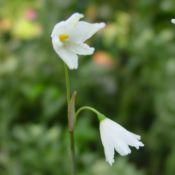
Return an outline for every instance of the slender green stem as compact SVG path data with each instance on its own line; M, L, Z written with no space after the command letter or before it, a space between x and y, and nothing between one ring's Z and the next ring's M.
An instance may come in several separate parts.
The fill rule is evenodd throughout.
M85 110L89 110L93 112L97 115L98 120L101 121L105 119L106 117L101 113L95 109L89 106L82 106L84 107L80 107L76 112L75 115L76 119L77 117L81 111Z
M67 101L67 105L69 105L70 99L70 92L71 94L70 89L70 84L69 71L66 65L64 63L65 76L66 90Z
M81 107L76 111L75 116L76 118L80 112L84 110L89 110L93 112L98 115L99 113L97 110L89 106L85 106Z
M75 150L74 135L74 131L69 131L70 139L70 144L71 154L72 164L71 175L76 175L76 163L75 154Z
M75 147L74 136L74 132L72 129L70 132L69 130L70 142L71 158L72 164L71 171L71 175L76 175L76 167L75 152ZM70 95L71 95L70 88L70 83L69 72L67 66L64 64L65 73L66 87L67 104L67 107L68 109L69 110L70 99L71 98ZM67 110L68 114L69 116L69 112L70 111L68 111ZM68 116L68 118L70 117Z

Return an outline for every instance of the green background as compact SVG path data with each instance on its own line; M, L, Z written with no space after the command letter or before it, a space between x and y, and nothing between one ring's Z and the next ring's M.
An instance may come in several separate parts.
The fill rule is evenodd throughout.
M126 157L122 157L116 154L116 163L111 167L105 162L103 149L99 135L99 124L93 114L88 112L81 113L76 126L76 147L78 175L175 175L175 26L171 22L171 18L175 17L175 0L120 0L110 0L106 1L90 0L0 0L0 175L70 175L70 162L69 139L67 127L65 90L64 69L63 64L53 50L50 35L54 25L58 22L69 17L72 13L77 12L85 14L84 20L91 22L106 22L107 26L89 40L88 44L96 48L95 55L79 57L79 70L70 72L71 78L71 88L78 91L76 106L89 105L94 107L129 130L142 136L145 147L137 151L133 147L132 154Z

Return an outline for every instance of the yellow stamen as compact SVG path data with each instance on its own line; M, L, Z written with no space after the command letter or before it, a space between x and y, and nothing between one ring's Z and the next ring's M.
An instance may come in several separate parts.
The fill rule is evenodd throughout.
M61 42L63 42L68 39L69 39L69 35L65 34L60 34L62 35L58 35L60 36L58 37Z

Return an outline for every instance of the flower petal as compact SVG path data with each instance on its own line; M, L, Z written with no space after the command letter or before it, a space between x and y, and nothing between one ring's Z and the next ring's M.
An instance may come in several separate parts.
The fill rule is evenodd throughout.
M60 46L58 45L56 40L52 39L53 47L55 51L60 57L68 66L70 69L77 69L78 67L78 56L73 52L69 50L63 46Z
M57 51L58 54L61 58L68 66L70 69L77 69L78 67L78 56L74 53L73 52L68 50L64 48L60 49Z
M57 49L63 45L63 43L56 37L52 37L52 44L56 49L57 47Z
M54 27L51 34L51 37L58 37L58 35L66 33L68 33L67 28L68 30L67 24L63 21L58 23L57 23Z
M123 136L123 138L127 144L136 148L137 149L139 149L139 147L143 147L145 145L140 141L141 137L131 132L127 131L128 132L124 134L127 134Z
M114 147L110 146L104 146L105 158L108 163L112 166L112 165L114 162Z
M77 23L80 19L84 17L84 15L76 12L77 13L75 13L69 17L66 21L66 23L73 24L77 24Z
M126 145L128 144L123 141L122 142L122 138L118 139L120 138L116 138L113 140L115 143L115 149L121 156L125 156L131 153L131 151L128 145Z
M140 140L140 136L133 133L127 130L118 124L116 123L118 125L116 125L118 128L119 129L115 128L115 133L118 135L120 135L125 143L138 149L140 148L138 147L143 147L144 145Z
M110 140L110 138L108 134L110 133L108 133L108 129L105 125L105 121L104 119L101 123L100 121L100 135L103 147L104 147L104 151L106 160L111 166L114 162L114 146L112 140Z
M123 127L117 123L109 119L107 119L108 127L110 127L111 133L113 133L114 136L113 137L121 138L123 141L124 142L129 145L137 148L138 149L139 147L143 147L144 145L140 140L140 136L133 133L127 130Z
M114 124L118 124L109 119L104 119L106 120L106 124L105 125L106 131L108 135L109 142L113 144L113 147L115 147L115 149L119 154L123 156L127 155L131 153L131 151L128 145L123 138L122 134L124 133L121 134L119 129L121 129L116 126L118 125L112 125Z
M83 16L83 15L79 13L75 13L72 15L65 21L58 22L54 27L52 32L51 37L58 36L60 34L69 34L71 30L75 27L78 22Z
M82 55L89 55L93 54L95 49L93 47L89 47L87 44L83 43L70 43L68 46L70 50L77 54Z
M74 29L71 34L72 40L76 41L83 42L88 39L93 35L99 30L105 27L105 23L96 23L92 24L87 22L81 21L80 21Z
M175 19L171 19L171 22L175 24Z

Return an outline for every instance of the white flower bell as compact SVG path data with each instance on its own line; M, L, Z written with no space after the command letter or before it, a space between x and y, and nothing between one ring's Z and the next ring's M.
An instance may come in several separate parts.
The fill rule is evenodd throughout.
M117 123L107 118L106 118L100 121L100 134L105 154L106 160L111 166L114 162L114 157L115 149L122 157L131 153L129 146L132 146L138 149L140 148L138 147L142 147L145 145L140 141L141 137L131 132L130 132Z
M175 19L171 19L171 21L174 25L175 23Z
M64 21L57 23L54 27L51 35L53 47L55 51L60 57L67 65L70 69L77 69L78 67L78 58L77 54L80 55L89 55L93 54L94 50L94 48L90 47L86 44L84 42L97 32L97 31L101 29L106 25L103 23L96 23L92 24L87 22L82 21L78 21L83 17L83 15L78 13L74 13L73 15L69 17L66 21Z

